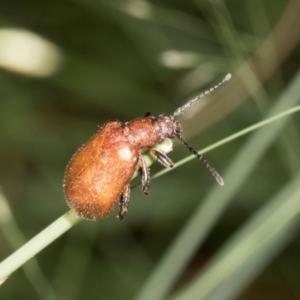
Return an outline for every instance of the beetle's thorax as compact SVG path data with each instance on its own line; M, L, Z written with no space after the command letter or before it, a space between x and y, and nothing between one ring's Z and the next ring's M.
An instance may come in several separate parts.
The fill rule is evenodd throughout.
M179 130L180 132L180 127L179 123L175 120L173 116L160 115L157 117L150 116L142 118L139 118L125 124L124 130L124 134L126 135L129 142L136 144L140 147L145 148L153 147L155 145L165 138L174 138Z

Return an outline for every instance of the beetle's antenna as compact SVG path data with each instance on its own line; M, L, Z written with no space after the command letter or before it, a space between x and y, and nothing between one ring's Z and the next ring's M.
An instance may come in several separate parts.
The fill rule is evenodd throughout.
M181 107L176 110L173 114L173 116L177 116L182 114L185 110L191 106L196 102L210 94L220 87L225 83L231 79L231 75L230 73L226 75L223 80L213 87L207 90L199 95L193 99L189 101Z
M205 158L194 149L186 142L181 134L181 132L178 132L176 136L187 149L193 154L202 162L215 178L218 183L222 186L224 185L224 181L220 175L218 173L210 164L206 158Z

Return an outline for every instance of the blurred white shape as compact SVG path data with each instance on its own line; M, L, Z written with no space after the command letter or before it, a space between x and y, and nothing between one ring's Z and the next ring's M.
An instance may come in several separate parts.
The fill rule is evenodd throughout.
M10 209L7 203L7 201L3 194L2 194L0 190L0 223L4 224L5 223L11 220L11 216L12 217Z
M189 68L197 66L201 61L201 55L198 54L193 52L169 50L170 51L166 51L161 54L159 59L160 59L161 64L169 68L178 69L185 68Z
M5 278L0 281L0 285L2 285L2 283L4 283L6 281L7 277Z
M7 69L11 71L24 74L29 76L42 77L50 76L57 70L60 63L61 57L59 49L52 43L43 38L38 35L28 31L20 29L0 29L0 67Z
M125 1L123 5L121 6L120 7L118 3L119 8L122 8L123 11L132 16L138 18L145 19L149 19L152 13L152 12L150 4L145 1L141 0L131 0L129 1Z

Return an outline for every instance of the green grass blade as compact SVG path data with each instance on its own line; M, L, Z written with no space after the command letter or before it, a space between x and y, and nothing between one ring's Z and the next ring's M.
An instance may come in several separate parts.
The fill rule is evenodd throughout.
M271 200L252 217L219 252L193 283L184 291L171 299L178 300L188 299L211 300L227 300L234 299L241 291L278 253L289 241L299 227L300 205L300 174L295 180L289 183Z
M217 221L219 217L233 199L234 196L237 192L266 151L274 142L281 129L287 122L289 118L285 118L274 123L272 127L266 127L255 133L248 141L231 164L226 172L224 177L225 183L225 187L215 186L195 211L187 223L163 257L145 285L142 288L136 299L139 300L148 300L163 299L176 281L185 265L201 244ZM298 73L293 81L270 111L268 116L272 116L297 104L300 99L300 73Z

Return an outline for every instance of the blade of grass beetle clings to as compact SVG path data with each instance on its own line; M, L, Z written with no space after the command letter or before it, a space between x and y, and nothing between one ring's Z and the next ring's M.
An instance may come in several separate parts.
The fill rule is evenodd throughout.
M24 236L15 219L10 208L9 203L2 191L0 186L0 228L2 232L8 243L12 249L18 249L22 244L26 243L26 237ZM41 299L43 298L46 289L48 294L49 299L53 300L57 299L54 291L50 283L47 278L43 273L41 269L37 260L34 258L24 265L24 274Z
M82 219L77 216L75 212L72 209L66 213L51 224L23 246L0 263L0 282L5 280L8 276L16 270L32 257L38 253L47 246L58 237L82 220ZM287 113L280 113L280 119L288 114L294 113L300 109L300 107L288 110ZM178 248L174 248L174 253L171 258L175 255L176 259L181 259L177 255ZM295 100L294 96L291 100L287 105L292 105ZM296 89L296 83L294 83L290 89L290 91ZM298 86L300 87L300 76L298 76L296 80L294 80L298 82ZM245 134L250 131L246 129L242 132ZM167 264L173 271L174 264L172 263L171 267ZM158 294L162 293L162 289L158 289ZM174 279L170 274L170 278L173 282ZM241 136L240 134L236 134L234 137ZM182 257L183 263L187 260ZM189 227L185 230L189 233ZM163 289L168 290L167 285ZM278 119L272 118L273 122ZM283 111L282 107L279 111ZM158 173L161 175L162 172ZM176 273L173 275L177 276ZM284 96L289 96L288 94ZM153 297L155 296L153 293Z
M300 106L297 106L290 109L288 109L278 114L263 121L256 123L256 124L246 128L226 138L219 141L219 142L215 143L210 146L203 149L198 152L202 154L203 154L230 142L244 135L256 130L260 128L268 125L286 116L290 115L299 111L300 110ZM194 159L195 157L194 155L190 155L185 158L174 164L172 170ZM152 180L159 177L170 171L169 169L165 169L152 176Z
M176 281L185 266L206 237L240 187L246 180L249 175L268 148L275 140L277 136L281 131L282 126L287 123L289 118L284 118L279 120L272 125L263 128L257 132L248 140L229 167L224 176L225 180L231 183L226 185L224 190L214 186L205 199L202 199L200 204L176 238L158 264L156 268L135 299L138 300L152 300L165 298L168 292ZM283 111L299 103L300 87L300 72L298 72L294 79L267 115L272 118L275 114L286 113ZM293 111L298 111L299 107L291 109ZM163 174L160 171L159 175Z

